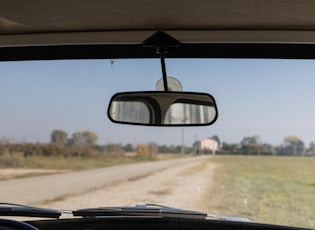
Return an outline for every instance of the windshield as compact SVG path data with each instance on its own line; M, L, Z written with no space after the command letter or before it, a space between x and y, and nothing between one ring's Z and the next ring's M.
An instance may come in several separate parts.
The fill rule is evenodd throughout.
M111 96L118 92L133 91L154 91L161 74L159 59L117 60L79 60L0 62L0 103L1 107L0 132L0 201L49 208L73 210L77 209L107 206L133 206L139 204L151 203L223 215L245 217L256 222L315 228L315 166L315 103L315 60L187 59L166 59L167 75L176 78L181 84L184 91L209 93L216 99L218 110L218 120L212 126L194 127L156 127L125 125L111 123L106 114ZM184 108L181 102L171 108L172 114ZM139 119L148 122L148 111ZM141 110L149 110L146 106L140 104ZM194 111L200 111L196 104Z

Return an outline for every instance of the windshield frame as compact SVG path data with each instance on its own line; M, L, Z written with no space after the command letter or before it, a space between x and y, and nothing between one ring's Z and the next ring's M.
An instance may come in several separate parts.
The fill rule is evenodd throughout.
M166 55L166 59L169 58L265 58L288 59L315 59L315 44L305 44L269 43L204 43L192 44L183 43L177 48L169 48L169 51ZM62 45L48 46L2 47L0 49L1 54L0 61L38 60L53 60L76 59L108 59L113 58L117 59L124 58L157 58L158 56L155 52L154 48L146 48L141 44L136 44L114 45L110 44L92 45L86 44L88 45Z
M115 58L119 59L140 58L158 58L152 49L143 48L142 45L71 45L69 46L57 46L17 47L12 47L0 48L2 54L0 57L0 61L45 60L66 60L70 59L74 60L81 59L104 59ZM315 45L311 44L183 44L179 49L171 49L166 58L251 58L263 58L286 59L315 59Z

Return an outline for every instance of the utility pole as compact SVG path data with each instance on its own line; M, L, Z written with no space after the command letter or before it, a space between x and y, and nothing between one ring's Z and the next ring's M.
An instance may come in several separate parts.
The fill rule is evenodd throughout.
M184 154L185 153L184 140L184 127L182 128L181 139L181 153Z

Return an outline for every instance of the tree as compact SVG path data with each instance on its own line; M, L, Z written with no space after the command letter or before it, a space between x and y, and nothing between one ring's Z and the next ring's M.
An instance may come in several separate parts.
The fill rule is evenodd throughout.
M216 135L214 135L210 138L213 140L217 141L218 145L219 149L221 145L219 144L221 144L220 141L219 137Z
M259 136L255 135L254 136L248 137L244 137L241 142L241 149L244 153L249 154L255 154L259 155L261 150L261 141Z
M159 145L158 148L158 152L161 153L169 153L168 150L168 146L166 145Z
M68 134L62 130L53 130L51 134L51 143L52 143L64 146L65 145L67 144L67 140Z
M222 144L222 148L221 148L222 150L230 153L234 153L235 154L239 152L240 148L239 144L230 144L223 142Z
M129 143L127 144L123 147L123 150L126 152L133 152L134 150L133 146L131 146L133 145Z
M73 145L85 145L92 146L97 144L98 136L96 133L87 131L81 131L72 134L72 141Z
M308 149L307 154L311 156L315 156L315 143L313 142L311 142Z
M117 157L122 157L123 155L123 149L121 144L117 144L109 143L106 145L106 152L109 156L110 155Z
M283 155L292 155L290 156L304 155L305 146L303 141L299 139L299 137L290 135L292 136L286 136L284 139L284 143L283 152L282 150Z
M193 144L193 152L197 154L198 156L200 154L201 142L202 141L197 140L199 141L195 141Z
M266 144L261 144L261 152L259 152L263 155L275 155L276 152L275 147L271 146L273 145L268 144L264 143Z
M260 144L260 137L256 135L248 137L244 137L241 142L241 146L245 145L256 144Z

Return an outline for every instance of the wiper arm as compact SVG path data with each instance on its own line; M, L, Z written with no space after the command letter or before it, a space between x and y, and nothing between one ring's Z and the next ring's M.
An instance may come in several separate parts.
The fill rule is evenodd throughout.
M208 219L209 218L213 218L221 220L233 221L240 222L250 222L252 221L247 218L243 217L231 216L219 215L211 214L207 214Z
M41 208L17 204L7 203L1 203L0 201L0 216L16 216L31 217L35 217L54 218L59 218L61 215L61 211L57 210Z
M180 209L164 206L153 204L146 204L144 205L137 205L133 207L104 207L98 208L82 209L72 212L74 216L93 217L106 216L136 216L149 217L172 218L179 218L200 219L204 219L207 217L207 213Z

